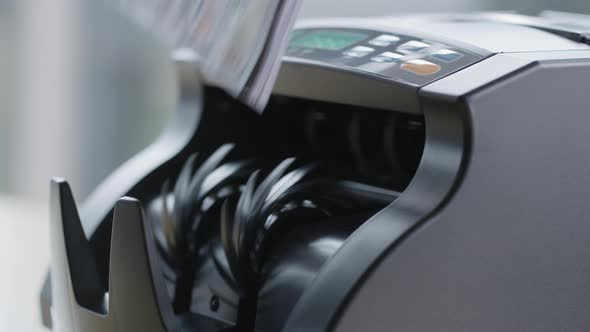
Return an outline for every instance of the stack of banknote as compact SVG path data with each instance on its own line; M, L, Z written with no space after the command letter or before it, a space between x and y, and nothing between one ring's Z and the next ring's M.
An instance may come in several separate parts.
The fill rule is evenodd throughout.
M264 108L270 96L279 69L281 58L286 48L291 30L298 13L302 0L119 0L118 5L121 10L139 24L155 33L173 48L190 48L196 53L198 60L198 68L207 82L222 88L254 109L260 111Z

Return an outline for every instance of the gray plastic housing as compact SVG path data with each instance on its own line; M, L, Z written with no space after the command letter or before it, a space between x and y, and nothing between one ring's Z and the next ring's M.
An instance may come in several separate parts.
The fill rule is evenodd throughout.
M285 331L392 331L584 331L590 327L589 271L590 247L586 244L589 233L587 198L590 193L590 161L587 139L587 112L589 105L585 81L590 76L590 61L588 52L563 54L559 61L556 53L498 55L421 90L422 107L427 125L426 146L421 164L411 184L399 199L359 229L329 262L299 302Z
M590 290L590 248L588 244L590 225L588 202L590 191L590 158L588 140L588 87L586 81L590 75L590 60L541 61L488 88L465 96L465 127L471 128L469 146L464 151L463 171L454 190L431 216L392 251L382 257L382 262L368 275L335 327L335 331L358 331L361 326L374 331L390 331L388 321L400 331L581 331L590 329L590 304L588 297Z

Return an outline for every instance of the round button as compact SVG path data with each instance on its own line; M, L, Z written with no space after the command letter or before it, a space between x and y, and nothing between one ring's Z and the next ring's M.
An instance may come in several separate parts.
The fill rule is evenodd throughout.
M425 60L418 59L408 61L401 65L401 68L405 70L421 76L432 75L440 71L443 68L439 65Z

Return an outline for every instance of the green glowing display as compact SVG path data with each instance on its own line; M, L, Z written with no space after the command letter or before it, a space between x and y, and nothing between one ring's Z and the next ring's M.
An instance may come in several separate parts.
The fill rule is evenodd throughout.
M291 40L291 46L328 50L341 50L367 38L369 35L355 32L332 30L320 30L307 33L296 32Z

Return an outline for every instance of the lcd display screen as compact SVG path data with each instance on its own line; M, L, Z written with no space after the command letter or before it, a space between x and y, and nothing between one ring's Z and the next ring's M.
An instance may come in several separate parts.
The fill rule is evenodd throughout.
M299 32L295 33L291 41L291 46L328 50L341 50L361 41L367 38L369 36L362 33L338 30L319 30L305 33Z

